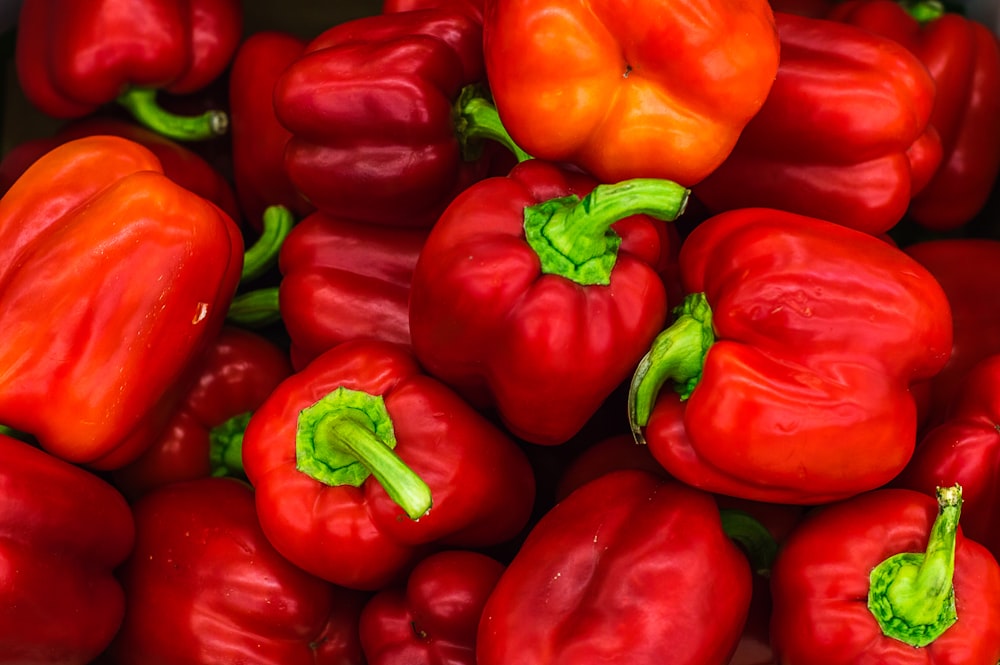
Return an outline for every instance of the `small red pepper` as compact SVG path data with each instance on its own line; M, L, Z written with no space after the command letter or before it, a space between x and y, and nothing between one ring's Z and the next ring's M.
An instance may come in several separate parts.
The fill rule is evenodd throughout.
M243 269L243 241L237 225L217 207L166 178L154 154L134 141L112 136L93 136L64 143L35 162L0 200L0 326L5 332L0 354L0 423L35 437L43 448L67 461L110 470L137 458L165 424L182 395L187 369L218 335Z
M423 367L478 405L494 407L509 430L524 440L541 445L562 444L576 434L613 391L626 380L667 317L667 289L656 267L670 251L657 227L681 214L688 194L686 189L670 181L643 179L599 186L588 176L536 159L518 164L507 177L491 178L470 187L451 204L432 229L419 258L411 281L409 320L413 347Z
M242 36L243 12L240 0L138 0L125 4L104 0L23 0L16 35L15 65L19 84L29 102L50 117L75 118L91 114L104 105L116 101L126 107L143 125L172 138L186 140L210 138L227 131L228 118L224 111L213 110L195 118L171 115L155 103L158 89L182 96L202 89L219 77L228 66Z
M251 487L234 478L203 478L164 485L143 496L133 507L136 529L135 546L118 574L126 594L126 609L123 623L107 654L114 665L148 665L152 663L239 663L247 665L358 665L362 660L357 624L366 596L329 584L288 563L267 541L257 520Z
M446 550L427 555L411 570L405 585L381 590L367 602L360 616L360 640L368 665L476 665L475 646L478 625L487 599L504 569L504 564L486 554L469 550Z
M3 507L0 511L0 658L7 663L86 665L107 647L119 628L125 609L125 593L112 571L128 557L134 543L134 520L125 499L108 483L88 471L61 460L30 445L0 434L0 483Z
M941 161L941 140L930 121L935 95L934 81L922 62L900 43L845 23L778 12L774 13L781 44L781 59L774 85L759 112L747 124L731 154L710 176L693 188L694 193L713 213L761 205L827 220L876 235L889 230L903 218L914 194L927 184Z
M995 663L1000 659L1000 565L983 546L963 536L959 521L962 500L960 486L939 489L937 502L931 495L904 489L878 489L811 512L784 541L770 576L773 596L772 642L781 665L927 665Z
M284 381L252 415L243 440L243 468L254 487L261 524L271 543L294 564L338 585L367 590L380 589L398 580L430 547L480 547L510 541L527 524L535 500L534 474L526 456L514 441L442 383L424 374L406 347L377 340L357 340L339 344Z

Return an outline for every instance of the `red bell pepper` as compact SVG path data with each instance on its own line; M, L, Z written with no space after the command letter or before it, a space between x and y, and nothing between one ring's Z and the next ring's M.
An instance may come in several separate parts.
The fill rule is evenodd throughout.
M7 152L0 163L0 192L6 192L32 163L49 151L67 141L97 135L109 135L123 137L138 143L152 151L159 160L164 174L179 185L216 204L236 222L243 219L232 187L222 173L201 156L180 143L137 124L108 117L95 116L72 122L62 127L52 136L28 140L17 145Z
M892 484L932 494L936 487L950 483L959 483L963 489L963 530L968 537L982 544L1000 561L1000 534L995 527L1000 516L1000 355L992 355L978 362L964 374L962 382L958 384L945 418L927 431L921 438L911 460Z
M605 183L640 177L664 178L689 186L701 180L726 158L749 119L759 110L773 83L778 66L778 41L771 9L766 0L699 0L672 6L667 12L659 1L632 2L626 11L615 2L497 0L487 5L484 22L484 50L489 83L499 115L514 141L535 158L575 164Z
M121 137L95 136L64 143L36 161L0 200L0 326L5 331L0 353L0 423L34 436L44 449L67 460L99 469L111 469L137 458L171 415L185 387L182 380L189 366L217 336L238 283L243 263L243 242L237 225L214 205L166 178L155 155L141 145Z
M504 569L504 565L496 559L479 552L468 550L445 550L425 556L411 571L405 585L386 589L375 594L365 605L360 618L360 640L368 665L476 665L475 644L478 625L487 599Z
M124 498L108 483L88 471L61 460L30 445L0 434L0 483L3 507L0 511L0 657L5 663L86 665L109 644L119 628L125 609L124 594L112 571L127 558L133 545L134 529L132 515Z
M392 13L417 10L443 6L459 6L469 11L482 24L486 0L383 0L381 9L382 13Z
M935 375L948 360L952 342L952 321L947 297L933 276L903 251L874 236L830 222L771 209L748 209L720 214L701 223L687 237L680 251L680 271L688 296L634 373L629 409L634 431L671 475L684 482L714 492L765 502L800 504L825 503L881 486L899 473L911 457L917 434L916 406L909 385Z
M773 600L772 641L781 665L936 665L966 663L997 663L1000 651L1000 566L984 547L963 536L959 522L962 488L955 486L939 490L937 503L931 495L904 489L878 489L810 513L786 539L771 572Z
M491 156L501 141L510 141L491 103L476 91L484 82L481 24L465 10L451 5L358 18L336 25L315 38L279 78L274 89L274 107L279 121L293 134L285 152L285 168L294 185L318 209L336 216L394 226L429 227L456 193L489 174Z
M267 541L257 520L252 490L244 482L231 478L203 478L164 485L143 496L133 507L136 529L136 545L118 574L126 594L126 611L122 625L109 650L110 662L116 665L149 665L153 663L241 663L247 665L358 665L362 660L357 624L366 596L339 588L304 572L284 559Z
M908 2L893 0L846 0L834 4L827 18L855 25L897 41L917 56L930 72L937 88L930 120L941 139L943 155L941 164L928 184L910 201L907 216L923 227L938 231L953 230L969 222L984 208L1000 173L1000 66L1000 41L986 25L954 12L945 12L943 4L935 0Z
M299 218L311 213L314 207L294 187L284 167L284 151L292 134L278 122L273 105L274 86L281 73L305 50L306 41L292 34L280 31L262 31L250 35L240 44L234 56L228 79L229 106L233 180L243 213L252 225L257 226L267 207L281 204Z
M666 657L673 665L725 663L735 647L749 609L752 573L744 555L723 530L719 512L710 494L637 470L617 470L586 483L548 511L532 529L498 581L483 610L477 638L478 665L536 665L556 663L617 663L661 665Z
M193 384L165 430L136 460L112 472L111 480L129 499L134 499L157 487L176 481L223 475L242 476L242 438L251 413L263 403L277 385L293 372L287 353L273 341L254 332L227 325L194 367L198 372Z
M873 234L885 233L902 219L913 197L930 179L941 161L941 140L930 121L935 95L934 79L917 57L896 41L841 22L775 12L781 45L781 61L773 88L757 115L748 123L729 157L692 191L712 212L759 206L775 208L832 221Z
M449 206L432 230L417 261L410 292L410 330L414 351L425 368L478 405L494 408L509 430L528 442L546 445L562 444L576 434L613 391L627 378L666 319L668 302L664 282L654 267L670 250L662 245L661 221L675 218L683 209L688 191L669 181L641 179L596 187L591 177L536 159L516 165L508 177L492 178L470 187Z
M227 131L228 117L224 111L214 109L194 118L172 115L156 104L157 90L182 95L201 90L220 76L229 64L242 36L243 11L240 0L136 0L125 5L108 0L23 0L17 28L15 62L19 85L29 102L47 115L58 118L74 118L92 114L101 106L116 101L127 108L143 125L172 138L187 140L210 138Z
M251 417L243 442L243 467L256 492L257 507L263 529L277 549L296 565L336 584L364 590L380 589L396 581L431 547L480 547L509 541L525 526L533 507L535 486L531 464L515 442L443 384L423 373L406 347L377 340L358 340L338 344L278 386L265 403Z

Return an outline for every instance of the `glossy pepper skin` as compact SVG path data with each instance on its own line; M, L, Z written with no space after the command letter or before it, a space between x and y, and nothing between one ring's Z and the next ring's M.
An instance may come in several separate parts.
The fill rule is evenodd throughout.
M939 372L948 359L952 342L952 320L946 295L931 274L901 250L876 237L834 223L770 209L748 209L719 214L704 221L688 235L680 251L680 272L688 296L636 370L628 404L635 432L672 476L691 485L726 495L773 503L816 504L844 498L885 484L903 469L913 452L917 434L917 408L909 386Z
M781 60L774 85L759 112L747 124L734 149L718 169L693 189L695 197L714 213L746 207L770 207L828 220L873 234L885 233L902 219L913 196L925 186L942 160L941 140L930 121L935 95L934 79L920 60L898 42L845 23L778 12L774 13L781 44Z
M110 473L113 484L129 498L133 500L155 488L173 482L217 475L242 476L242 438L251 413L264 402L276 386L293 372L288 354L273 341L257 333L232 326L226 326L200 359L192 365L197 372L192 385L163 433L136 460Z
M259 228L265 210L271 205L283 205L299 218L311 213L314 207L295 188L285 170L284 161L285 148L292 134L278 122L273 103L274 86L280 75L306 48L306 41L290 33L273 30L266 30L249 35L240 44L234 56L228 79L228 90L233 180L242 210L250 224Z
M141 145L121 137L95 136L64 143L36 161L0 200L0 324L6 333L0 356L0 423L34 436L44 449L69 461L105 470L119 467L138 457L162 428L181 396L188 366L208 347L219 331L238 283L243 262L243 242L237 225L217 207L166 178L155 155Z
M1000 103L1000 41L986 25L955 12L945 12L940 4L929 2L904 3L893 0L847 0L834 4L827 18L855 25L895 40L914 53L927 68L935 83L936 93L930 120L941 139L943 155L941 163L929 182L910 202L906 216L926 228L937 231L946 231L958 228L972 220L985 206L1000 172Z
M671 5L667 11L660 2L645 0L630 3L626 11L616 2L569 0L541 3L530 0L488 0L484 10L484 48L487 76L500 117L514 141L535 158L575 164L605 183L640 177L665 178L690 187L714 170L730 152L747 122L761 107L776 77L779 47L771 9L766 0L743 2L710 0Z
M410 334L415 353L427 371L455 388L475 404L494 408L508 429L521 439L541 445L561 445L578 432L614 389L626 380L667 317L667 290L656 267L670 251L662 233L663 219L674 219L683 209L688 191L667 180L638 180L597 188L591 177L537 159L520 163L505 177L490 178L474 185L457 197L434 226L419 256L411 284L409 311Z
M723 531L718 509L710 495L639 470L619 470L586 483L547 512L533 528L501 576L484 609L477 637L478 665L566 665L573 663L661 664L668 653L670 662L678 665L724 663L735 648L748 612L751 594L751 570L744 555Z
M359 625L361 643L368 665L476 665L475 655L476 635L483 608L505 566L501 562L485 554L470 550L444 550L426 556L410 572L405 585L384 589L369 599L361 613Z
M358 338L371 338L410 346L408 302L413 271L428 234L428 229L389 228L348 220L317 212L298 222L283 243L279 256L280 282L278 300L280 315L290 339L293 362L299 368L336 344Z
M890 663L901 665L950 665L997 662L1000 657L1000 569L986 548L964 536L959 521L962 493L949 486L936 503L934 495L902 489L878 489L811 512L786 538L771 573L773 612L771 626L772 643L782 665L872 665ZM897 617L897 625L879 623L891 612Z
M136 545L118 574L126 594L127 607L122 627L108 651L109 662L118 665L204 663L359 665L363 663L358 636L358 619L365 597L322 581L289 563L267 541L257 520L252 489L244 482L231 478L203 478L162 486L143 496L133 507L136 529Z
M27 99L43 113L58 118L75 118L89 115L105 104L119 100L149 127L176 138L208 138L226 131L226 114L215 110L199 118L177 118L156 107L152 96L160 90L182 96L200 90L220 76L228 65L242 36L242 4L237 0L142 0L122 4L113 0L23 0L18 26L15 59L18 81Z
M0 504L0 652L5 662L28 665L58 663L78 665L89 663L110 643L120 625L125 608L124 592L112 571L128 557L134 538L133 518L125 499L108 483L88 471L54 457L30 445L0 434L0 485L3 489L3 500Z
M535 487L532 466L514 441L442 383L423 373L406 347L376 340L359 340L338 344L278 386L265 403L252 415L243 440L244 470L255 489L257 509L264 532L279 551L296 565L338 585L374 591L401 579L411 565L431 548L488 546L512 539L527 523L534 501Z

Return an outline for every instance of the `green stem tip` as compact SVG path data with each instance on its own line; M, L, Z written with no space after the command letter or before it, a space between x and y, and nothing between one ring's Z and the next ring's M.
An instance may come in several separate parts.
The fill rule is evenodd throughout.
M156 99L157 90L148 88L130 88L117 98L117 102L129 111L140 124L166 137L180 141L192 141L212 139L227 134L229 126L229 118L226 112L219 110L210 110L196 116L181 116L168 112L159 105Z
M516 144L503 124L495 106L483 87L478 84L470 84L463 88L453 108L453 120L462 150L463 158L467 161L473 161L479 158L482 152L482 142L486 140L497 142L507 148L516 158L519 163L533 158Z

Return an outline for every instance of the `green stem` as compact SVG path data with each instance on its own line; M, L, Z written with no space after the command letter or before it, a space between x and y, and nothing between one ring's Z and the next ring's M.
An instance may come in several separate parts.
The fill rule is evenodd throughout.
M765 577L769 577L778 549L777 542L771 533L756 519L744 511L736 509L721 509L720 515L724 532L742 547L755 573Z
M583 285L608 285L621 240L611 227L614 223L633 215L644 214L662 221L672 221L682 214L690 192L680 185L664 179L636 178L613 184L600 184L582 198L574 195L549 200L524 208L524 225L526 240L540 258L542 273L559 275Z
M462 146L463 158L467 161L475 161L481 152L481 141L490 140L501 144L513 153L519 163L533 158L516 144L502 123L496 108L479 84L470 84L463 88L453 110L455 128Z
M279 302L279 287L266 287L235 295L231 302L227 314L227 321L235 325L251 328L262 328L281 321L281 316Z
M156 101L157 90L148 88L130 88L118 97L117 102L130 111L137 121L146 127L166 137L180 141L193 141L212 139L227 133L229 122L228 115L222 110L210 110L198 116L178 116L163 109Z
M426 514L432 504L431 492L425 482L392 451L396 444L393 426L382 397L340 387L300 412L296 440L296 465L298 470L325 484L333 486L348 485L359 487L371 476L380 483L390 498L415 520Z
M925 24L933 21L939 18L946 13L946 8L943 3L938 0L901 0L901 4L906 10L918 23Z
M932 526L925 552L897 554L883 561L871 571L868 607L886 635L915 647L923 647L933 642L957 621L953 582L956 538L962 503L962 488L957 484L951 487L937 489L939 513Z
M213 428L209 433L210 445L209 454L211 465L212 475L218 477L223 476L240 477L244 476L244 472L242 460L242 443L246 428L251 416L250 411L235 416L220 425Z
M282 246L293 226L295 221L294 217L290 210L280 205L267 207L262 216L262 232L255 242L245 251L241 282L245 282L260 278L275 265Z
M674 309L676 317L673 323L656 337L650 349L640 361L631 381L627 401L630 426L638 442L645 443L641 428L648 424L649 417L660 390L668 381L672 381L682 399L687 399L700 379L705 357L715 338L712 322L712 312L704 293L695 293L687 296L680 306Z

